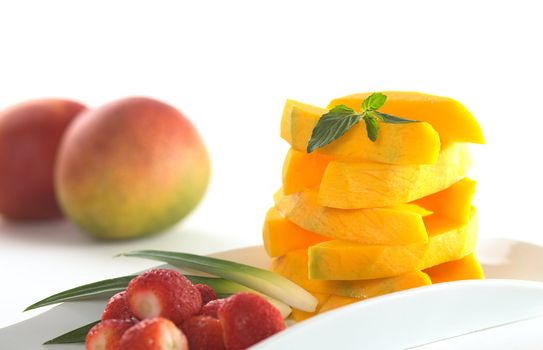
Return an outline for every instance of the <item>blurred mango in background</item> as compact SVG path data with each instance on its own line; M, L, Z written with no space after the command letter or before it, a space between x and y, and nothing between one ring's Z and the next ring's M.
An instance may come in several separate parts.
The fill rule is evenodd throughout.
M78 102L59 99L43 99L24 102L0 112L0 215L12 220L27 220L56 218L62 216L56 200L53 182L54 166L58 148L65 130L73 119L86 107Z
M0 174L0 213L6 217L23 219L55 217L46 210L34 214L40 192L33 183L39 180L49 184L49 201L55 204L56 216L60 215L59 206L66 217L87 233L95 237L106 239L128 239L157 233L175 224L192 211L201 200L209 183L210 163L207 151L202 139L193 125L184 115L172 106L153 99L142 97L120 99L94 109L86 109L82 106L70 116L78 115L71 124L66 123L60 132L45 135L40 138L30 135L23 139L14 134L10 125L19 123L23 118L11 116L15 107L0 114L0 163L1 173L16 174L9 177ZM37 113L19 128L25 130L44 129L35 119L41 120ZM48 164L48 171L37 172L33 165L38 157ZM41 153L53 148L41 146L38 142L55 144L52 154L45 158ZM25 196L13 191L8 188L19 188ZM26 113L32 115L39 110L35 108ZM31 198L21 203L18 198ZM26 210L33 215L22 215ZM55 125L53 117L49 123ZM11 210L15 205L18 211Z

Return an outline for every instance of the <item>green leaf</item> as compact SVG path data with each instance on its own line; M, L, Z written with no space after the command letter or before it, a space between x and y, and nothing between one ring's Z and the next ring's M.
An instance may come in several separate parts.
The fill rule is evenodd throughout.
M417 120L413 120L399 117L393 115L387 114L380 112L376 111L373 113L376 113L378 117L386 123L394 124L398 124L413 123L418 122Z
M129 275L116 278L103 280L80 286L52 295L31 305L24 310L26 311L45 306L70 301L76 301L102 297L107 298L121 291L125 290L131 279L138 275ZM185 275L192 283L196 284L201 283L209 285L218 294L232 294L244 291L252 291L251 289L234 282L220 278L199 276Z
M379 128L378 122L376 118L372 116L368 115L364 116L364 120L368 137L372 142L376 141Z
M45 342L43 345L58 344L84 343L85 343L85 339L88 332L93 326L101 321L95 321L88 324L54 338Z
M334 107L327 113L321 116L316 125L312 130L312 134L307 146L307 152L310 153L319 148L323 147L337 139L343 135L355 125L359 122L359 115L354 112L354 110L344 105L339 105Z
M363 101L362 106L362 111L374 111L382 107L386 101L387 97L387 96L381 93L373 93Z
M107 297L112 295L125 289L131 279L137 275L130 275L111 279L108 279L76 287L53 295L39 301L27 307L24 311L26 311L45 306L59 303L69 301L81 300L96 297Z
M253 289L303 311L313 312L316 308L318 302L316 298L304 289L286 278L273 272L252 266L221 259L185 253L164 251L148 250L142 250L121 254L122 256L137 257L165 262L178 267L189 268L204 272L233 281Z

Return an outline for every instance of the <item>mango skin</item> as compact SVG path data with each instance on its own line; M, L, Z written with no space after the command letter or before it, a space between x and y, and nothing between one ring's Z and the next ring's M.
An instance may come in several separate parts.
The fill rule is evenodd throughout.
M133 97L115 101L83 114L68 130L61 146L55 176L58 197L64 213L79 227L95 237L107 239L123 239L145 236L159 232L178 222L193 210L203 197L209 181L210 171L209 157L204 144L197 131L186 117L173 107L159 101L142 97Z
M62 214L55 196L54 183L54 165L61 139L67 127L78 114L87 107L75 101L60 99L42 99L23 102L0 112L0 215L11 220L32 220L60 218Z

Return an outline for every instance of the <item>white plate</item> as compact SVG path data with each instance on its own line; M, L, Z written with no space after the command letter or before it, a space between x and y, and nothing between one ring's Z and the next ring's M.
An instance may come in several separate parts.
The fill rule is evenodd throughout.
M360 349L404 348L434 342L437 334L455 335L469 330L481 324L476 322L481 314L486 315L484 321L503 323L507 320L517 320L543 314L543 268L543 247L516 241L495 239L479 241L478 256L489 279L520 279L540 282L506 281L462 281L418 288L374 298L362 303L358 303L321 315L289 329L254 347L260 349L300 349L304 348L327 349L333 346L338 349ZM0 330L0 349L8 345L11 350L23 349L76 350L84 349L83 345L40 345L45 341L84 324L98 320L106 302L102 300L66 303L53 308L35 317ZM267 268L270 262L261 247L250 247L214 254L219 257ZM527 349L535 337L514 337L517 348ZM464 349L469 347L469 338L480 346L480 336L485 331L465 337L468 342L461 343ZM500 334L505 334L499 327L490 331L487 341L498 339ZM523 323L517 323L514 327L524 330L536 329L534 321L526 321L527 327L521 327ZM423 348L443 349L443 341ZM495 342L494 348L506 348L503 342ZM457 337L450 341L460 344ZM508 330L508 340L512 336Z

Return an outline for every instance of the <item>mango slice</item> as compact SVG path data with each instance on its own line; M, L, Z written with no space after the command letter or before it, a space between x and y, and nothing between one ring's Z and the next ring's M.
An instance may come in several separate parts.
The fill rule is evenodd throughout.
M349 281L333 280L312 280L308 279L308 258L307 249L300 249L288 253L272 260L272 270L291 280L310 292L335 295L361 299L365 299L393 292L431 284L429 277L424 273L419 271L410 271L404 274L387 278Z
M437 163L432 165L390 165L370 163L352 163L333 161L329 163L323 175L318 193L318 204L324 206L345 209L368 208L376 207L391 206L412 201L439 191L443 190L464 177L471 165L471 158L467 144L451 144L440 153Z
M471 205L473 196L475 192L476 182L468 178L464 178L445 190L433 194L414 201L413 203L433 212L435 215L425 218L425 222L429 223L436 217L449 220L458 224L463 225L468 223L471 216L472 209Z
M275 198L276 209L293 223L308 231L332 238L367 244L406 244L418 242L427 242L428 238L422 217L432 213L414 204L406 204L395 207L343 210L321 206L317 204L317 192L309 189L305 191L286 196L280 191L276 193Z
M430 209L434 214L428 215L428 212L421 212L420 215L427 215L422 219L425 224L436 225L436 221L446 220L452 222L451 226L456 226L468 224L471 213L471 203L475 188L476 182L468 178L464 178L447 189L416 201L413 203L425 208L424 210ZM306 230L293 223L284 216L277 208L270 208L266 216L263 231L264 244L269 256L274 257L283 255L290 251L311 246L321 242L334 239L333 237L321 235ZM349 216L345 215L344 218L349 218ZM343 210L342 214L346 214Z
M288 220L275 208L270 208L267 213L263 228L263 236L264 246L269 256L274 257L283 255L290 251L297 249L303 248L331 239L305 230L298 226L293 224Z
M483 269L474 254L472 253L461 259L448 262L424 270L428 275L433 283L438 283L461 280L478 279L484 279L484 274Z
M474 208L468 225L456 226L452 221L436 217L429 217L426 223L429 236L428 243L417 243L406 245L387 246L383 245L367 245L338 240L328 241L312 246L308 249L309 263L308 275L310 279L337 280L358 280L382 278L399 275L411 271L424 269L450 261L460 259L473 252L475 247L477 232L477 217Z
M387 101L379 111L390 114L409 119L427 122L438 132L442 144L447 144L453 142L484 143L484 139L482 131L474 116L460 103L450 98L437 96L414 92L406 92L389 91L383 92L387 97ZM328 108L342 104L346 105L360 112L362 100L368 97L372 93L359 93L335 99L331 101Z
M286 195L301 191L307 188L318 187L328 164L334 158L314 152L309 154L290 148L288 152L283 165L282 176L283 190Z
M379 135L375 143L368 139L364 123L359 123L337 140L322 148L315 151L322 154L349 161L367 161L391 164L432 164L436 162L440 147L439 135L430 124L423 122L418 123L396 124L379 123ZM284 109L281 124L281 137L287 141L294 149L305 153L314 127L322 115L329 110L287 99Z

